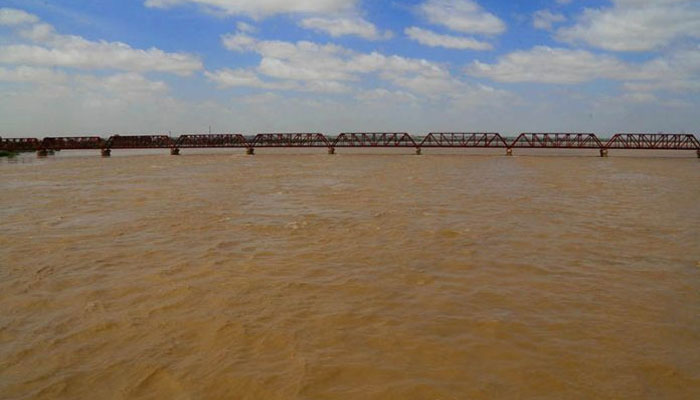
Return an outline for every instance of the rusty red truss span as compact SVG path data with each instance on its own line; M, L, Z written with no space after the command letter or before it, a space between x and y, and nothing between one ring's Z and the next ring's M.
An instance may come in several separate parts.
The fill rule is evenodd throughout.
M317 133L266 133L264 134L257 134L252 140L250 147L330 147L331 145L327 138L323 134Z
M110 137L107 143L107 147L113 149L137 149L160 148L168 148L173 147L174 143L175 143L172 138L166 135L152 135L130 136L124 136L117 135Z
M11 151L34 151L39 149L41 144L39 140L35 138L5 138L0 140L0 150Z
M419 145L421 147L433 147L456 148L504 148L508 147L507 143L499 133L473 133L440 132L428 134Z
M50 137L44 138L41 144L41 147L48 150L74 150L101 149L106 147L106 141L100 137L96 136L91 136L87 137Z
M333 143L333 147L417 147L417 145L413 138L407 133L397 133L389 132L385 133L377 132L373 132L363 133L360 132L356 133L340 133Z
M600 149L604 146L594 133L522 133L510 144L509 148L557 148L580 149Z
M179 137L175 143L175 147L188 148L242 148L249 147L249 143L243 135L239 134L210 134L208 135L183 135Z
M628 133L624 134L616 134L605 144L605 148L618 149L664 150L700 150L700 144L695 136L690 134L659 134L637 133Z

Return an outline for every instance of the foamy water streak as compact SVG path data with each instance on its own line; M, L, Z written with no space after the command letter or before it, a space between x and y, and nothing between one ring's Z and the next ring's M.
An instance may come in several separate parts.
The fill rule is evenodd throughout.
M439 399L518 398L696 398L700 397L700 164L693 154L683 158L576 157L547 157L278 154L258 155L204 154L173 157L161 153L101 159L92 153L0 165L0 398L42 398Z

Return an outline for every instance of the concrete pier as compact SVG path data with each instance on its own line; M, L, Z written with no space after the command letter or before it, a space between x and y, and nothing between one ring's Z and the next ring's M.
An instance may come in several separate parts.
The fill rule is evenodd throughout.
M104 157L110 157L111 155L111 149L107 148L103 148L102 150L101 148L101 156Z
M697 150L697 157L700 158L700 150Z
M255 153L255 149L253 147L250 147L246 148L246 154L249 155L254 155Z
M176 147L174 147L170 149L170 154L173 155L180 155L180 149Z
M608 150L606 149L601 149L600 152L600 157L608 157Z
M422 149L419 147L417 147L415 153L417 155L421 155L422 153Z
M329 147L328 150L328 154L330 155L334 155L335 153L335 148L333 147Z
M46 149L39 149L37 152L37 156L40 157L47 157L48 155L48 150Z
M512 148L508 148L506 151L506 156L513 156L513 152Z

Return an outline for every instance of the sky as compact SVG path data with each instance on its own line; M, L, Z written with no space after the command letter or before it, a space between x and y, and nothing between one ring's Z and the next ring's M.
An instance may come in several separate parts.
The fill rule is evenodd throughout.
M606 135L618 132L660 132L699 133L700 124L700 0L687 0L249 0L0 0L0 133L1 137L172 133L224 133L299 132L398 131L419 134L435 131L478 132L590 132Z

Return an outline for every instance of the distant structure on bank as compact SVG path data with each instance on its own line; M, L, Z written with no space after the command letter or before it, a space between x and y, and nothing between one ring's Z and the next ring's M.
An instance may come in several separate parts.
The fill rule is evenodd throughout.
M470 133L446 132L430 133L424 136L412 136L407 133L385 132L355 132L329 136L319 133L263 133L252 136L240 134L189 134L174 138L167 135L115 135L106 139L96 136L31 138L0 138L0 150L15 152L36 151L41 158L55 151L68 150L100 150L103 157L108 157L114 149L170 149L171 155L179 155L182 148L244 148L247 154L253 155L258 148L326 148L329 154L335 154L337 148L412 148L419 156L424 149L441 148L464 149L498 148L505 149L505 155L513 155L514 149L598 149L601 157L607 157L609 150L672 150L695 151L700 158L700 143L694 134L619 133L601 141L594 133L523 133L514 138L503 137L500 133Z

